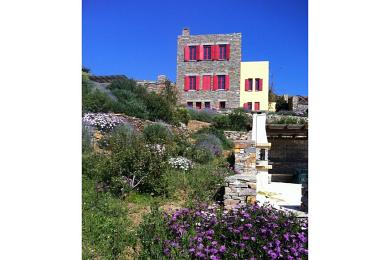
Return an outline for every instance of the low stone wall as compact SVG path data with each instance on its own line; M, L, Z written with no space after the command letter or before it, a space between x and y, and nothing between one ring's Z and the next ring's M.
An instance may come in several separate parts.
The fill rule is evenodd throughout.
M254 175L237 174L227 177L225 180L224 201L224 205L226 209L231 209L237 206L244 205L247 203L253 204L256 203L256 176Z
M249 140L251 136L251 132L241 131L224 131L224 134L226 138L232 141L236 141Z
M257 171L256 170L256 149L255 145L253 141L237 141L235 142L234 143L234 154L235 158L234 171L239 174L243 174L250 175L250 174L255 175Z

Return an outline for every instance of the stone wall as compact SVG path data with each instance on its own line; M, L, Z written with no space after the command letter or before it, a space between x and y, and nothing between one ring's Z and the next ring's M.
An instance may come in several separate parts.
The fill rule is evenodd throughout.
M235 207L240 205L244 205L248 203L252 204L256 202L256 176L254 175L236 174L238 175L232 175L225 179L224 201L224 205L226 209L231 209Z
M271 174L291 174L291 175L295 173L295 169L300 168L308 168L308 138L289 138L269 137L268 140L273 145L269 152L269 160L272 164L273 168L270 171Z
M188 29L182 33L184 34L178 36L177 45L177 75L176 84L179 94L179 102L184 105L188 102L202 102L202 108L205 101L210 102L212 108L219 108L219 101L225 101L227 109L239 107L240 97L240 73L241 51L241 33L221 34L195 35L190 35ZM212 61L190 61L184 62L184 47L190 44L198 44L196 45L208 44L213 45L219 42L225 42L230 44L230 60ZM184 78L186 74L196 74L200 76L203 74L219 74L217 73L229 75L230 81L230 86L229 90L205 91L201 90L197 91L184 91ZM200 86L202 86L202 77L200 77Z
M251 132L239 131L224 131L224 134L226 138L232 141L238 141L249 140L251 136Z
M235 158L234 171L239 174L250 175L255 175L257 171L256 170L256 148L254 142L250 141L237 141L235 142L234 143L234 154Z

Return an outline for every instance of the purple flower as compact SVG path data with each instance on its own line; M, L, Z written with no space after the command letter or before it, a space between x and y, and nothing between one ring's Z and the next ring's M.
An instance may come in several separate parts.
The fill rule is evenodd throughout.
M226 251L226 246L224 245L222 245L219 249L220 252L223 253Z

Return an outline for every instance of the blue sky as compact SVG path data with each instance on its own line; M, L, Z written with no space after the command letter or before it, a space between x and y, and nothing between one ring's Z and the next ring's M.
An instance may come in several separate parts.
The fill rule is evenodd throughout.
M117 0L113 1L105 0L83 0L82 39L83 65L91 69L94 75L123 74L136 79L156 79L158 74L166 74L170 80L176 81L176 59L177 37L185 26L190 28L191 34L206 34L242 32L242 61L270 60L270 80L274 82L275 91L279 94L291 94L307 95L308 89L308 33L307 0L231 0L163 1L151 0L133 1Z

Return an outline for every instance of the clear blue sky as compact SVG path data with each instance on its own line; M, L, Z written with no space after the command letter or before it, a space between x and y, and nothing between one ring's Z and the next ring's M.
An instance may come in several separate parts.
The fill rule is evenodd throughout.
M307 95L308 81L308 19L307 0L218 0L176 1L138 0L134 1L118 0L113 1L105 0L83 0L83 34L82 39L83 65L91 69L94 75L123 74L132 78L154 80L158 74L166 74L171 81L176 81L176 59L177 37L182 31L183 27L189 27L191 34L208 34L242 32L242 61L270 60L270 76L274 83L275 89L278 94L286 93L291 94Z

